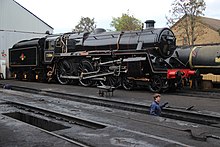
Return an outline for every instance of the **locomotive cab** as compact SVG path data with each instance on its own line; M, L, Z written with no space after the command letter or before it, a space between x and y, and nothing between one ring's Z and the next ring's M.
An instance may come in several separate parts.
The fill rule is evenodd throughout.
M53 61L54 55L57 50L60 50L60 46L61 45L57 44L57 36L48 36L45 38L44 47L44 57L43 59L45 60L43 60L45 64L49 64Z

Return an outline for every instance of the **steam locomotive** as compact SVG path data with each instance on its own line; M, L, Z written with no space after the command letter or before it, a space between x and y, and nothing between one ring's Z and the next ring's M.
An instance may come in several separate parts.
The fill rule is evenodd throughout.
M9 50L9 65L11 73L19 80L26 79L31 81L35 80L48 81L55 78L61 84L77 84L79 83L84 86L90 86L98 83L111 86L117 87L121 86L126 89L131 89L139 85L147 85L151 91L158 92L172 88L176 88L181 87L181 80L184 78L189 78L195 74L195 71L186 68L182 69L175 67L165 60L171 57L176 48L176 40L172 31L167 28L154 28L154 21L150 20L146 22L146 29L138 31L107 32L103 29L96 29L93 33L87 32L79 33L75 32L52 35L47 35L46 37L20 41L11 48Z

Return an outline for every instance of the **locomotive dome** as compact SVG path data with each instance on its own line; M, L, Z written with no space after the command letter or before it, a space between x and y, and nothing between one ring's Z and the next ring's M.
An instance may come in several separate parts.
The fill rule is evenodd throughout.
M95 34L99 34L107 31L103 28L97 28L92 32Z

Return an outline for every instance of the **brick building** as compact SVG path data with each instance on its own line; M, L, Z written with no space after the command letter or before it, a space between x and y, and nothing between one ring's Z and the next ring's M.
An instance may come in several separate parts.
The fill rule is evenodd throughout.
M211 44L220 43L220 20L206 17L200 17L198 27L199 32L198 30L196 37L197 37L194 43L195 45L202 44ZM171 27L171 29L174 33L176 36L177 40L177 44L178 46L189 45L187 44L187 40L186 33L182 30L184 29L180 29L181 22L185 20L187 18L186 15L185 15Z

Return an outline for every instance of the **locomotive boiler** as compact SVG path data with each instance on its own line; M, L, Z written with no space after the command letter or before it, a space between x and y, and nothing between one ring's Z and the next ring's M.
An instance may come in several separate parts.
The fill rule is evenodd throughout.
M66 33L54 35L49 35L45 37L21 41L15 44L9 51L9 62L10 70L17 79L40 80L49 81L52 79L56 79L61 84L77 84L79 83L84 86L90 86L98 83L116 87L122 86L126 89L131 89L136 86L146 84L152 92L157 92L178 86L182 77L182 72L189 76L193 75L193 71L189 74L191 70L175 68L165 60L172 55L176 48L176 40L172 31L167 28L153 28L154 21L146 21L148 27L139 31L106 32L104 29L96 29L93 33L87 32L80 33L76 32Z

